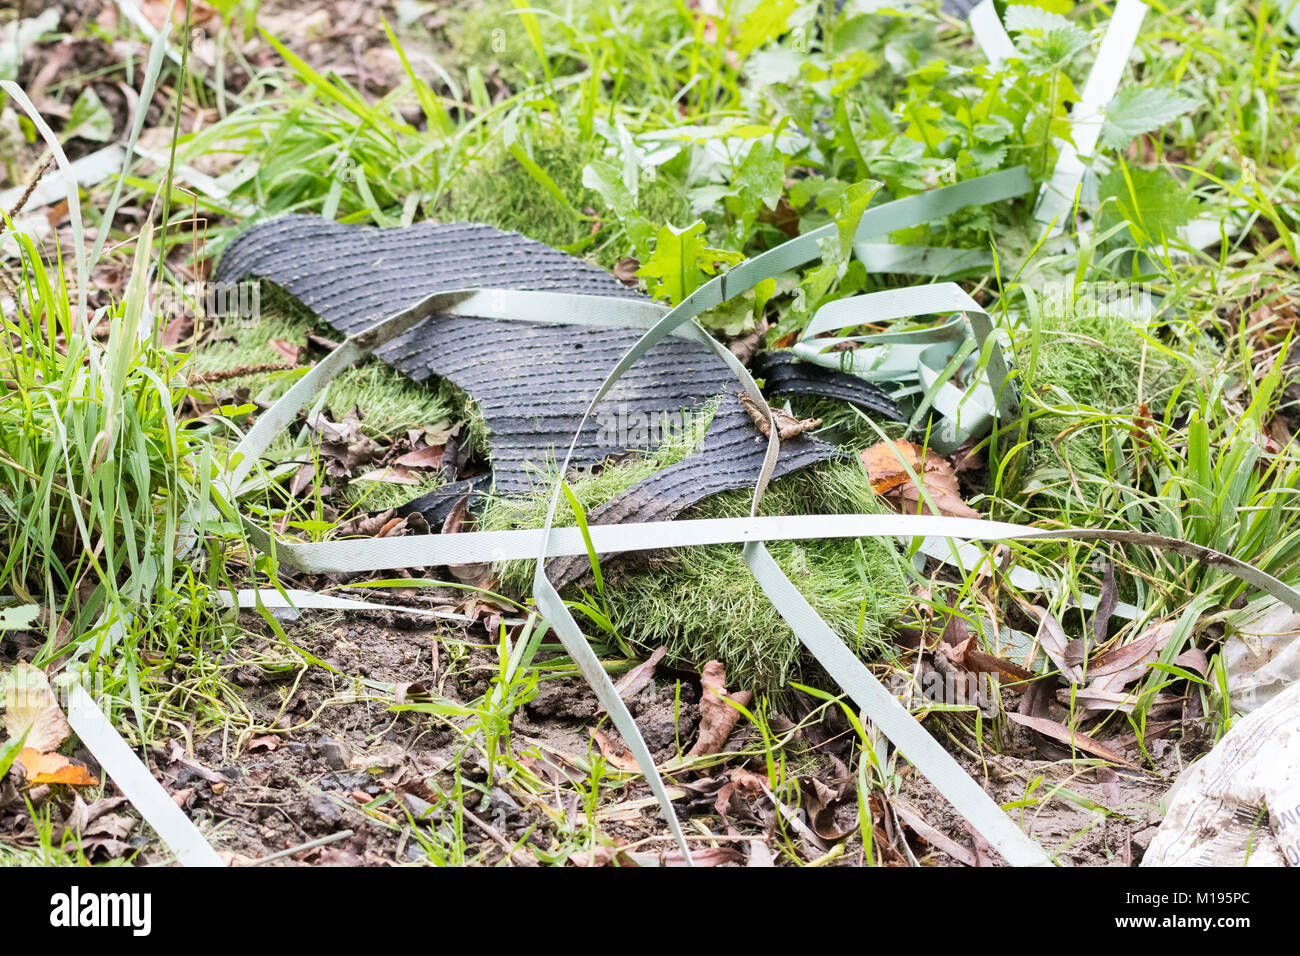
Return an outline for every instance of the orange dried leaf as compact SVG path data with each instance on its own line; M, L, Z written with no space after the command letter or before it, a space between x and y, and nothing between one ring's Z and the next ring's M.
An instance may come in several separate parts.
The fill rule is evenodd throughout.
M57 753L43 753L27 746L22 750L18 759L22 763L27 781L33 784L64 784L76 786L96 785L100 782L85 766Z
M874 490L879 494L883 494L900 485L911 480L903 461L919 475L924 469L923 461L918 447L907 441L901 439L895 442L881 442L864 450L861 456Z
M945 459L905 440L882 442L863 451L861 456L874 490L901 513L910 514L928 513L956 517L980 519L981 515L965 503L960 493L957 475L952 465Z

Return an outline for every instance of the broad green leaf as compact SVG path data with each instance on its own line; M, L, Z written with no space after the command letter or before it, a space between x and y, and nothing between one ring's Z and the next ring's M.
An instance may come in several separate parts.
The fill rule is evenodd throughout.
M61 137L64 141L77 137L98 142L107 142L113 135L113 118L91 86L87 85L82 91L74 103Z
M790 17L798 7L798 0L760 0L759 4L746 16L739 29L736 41L736 52L742 58L784 33L787 28Z
M21 735L0 745L0 781L4 778L24 746L29 732L25 730Z
M1120 164L1098 182L1098 200L1103 203L1100 227L1102 233L1123 219L1128 222L1135 237L1151 244L1157 244L1174 235L1178 227L1188 223L1197 213L1200 205L1192 192L1161 167L1144 170Z
M735 218L734 237L741 246L747 241L761 208L775 209L781 197L784 187L785 155L777 149L772 141L764 139L754 142L735 171L726 201L728 210Z
M1101 135L1101 146L1122 151L1137 136L1157 129L1196 106L1197 100L1172 92L1149 87L1129 86L1121 89L1105 108L1105 121Z
M836 202L833 210L835 217L836 235L820 240L821 264L807 273L796 296L794 311L809 316L828 299L836 286L846 275L859 223L870 201L880 186L879 182L864 180L845 189Z
M658 231L653 255L635 275L647 280L647 286L654 298L665 298L674 304L680 303L685 297L705 283L717 270L715 263L732 264L743 257L738 253L709 248L704 240L705 222L699 220L680 231L668 223Z

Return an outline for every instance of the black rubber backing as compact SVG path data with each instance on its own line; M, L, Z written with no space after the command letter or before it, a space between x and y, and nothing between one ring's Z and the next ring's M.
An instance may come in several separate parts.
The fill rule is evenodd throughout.
M877 387L856 376L798 360L790 351L779 350L759 353L753 361L753 375L764 380L764 393L772 395L809 395L846 401L862 409L896 421L905 420L897 406L887 394Z
M697 452L659 471L587 514L588 524L617 524L669 520L713 494L751 487L761 468L768 441L757 429L735 393L725 395ZM841 453L834 446L802 434L781 443L781 454L773 474L774 480ZM548 562L548 575L558 588L584 577L591 571L587 556L555 558Z
M350 226L314 217L293 215L255 226L231 242L213 278L221 282L256 276L277 283L337 331L350 335L437 292L477 287L564 292L624 298L641 297L602 270L538 242L484 225L423 223L399 229ZM469 394L480 406L489 430L496 491L507 495L532 490L536 471L567 445L606 373L640 336L638 330L435 316L379 349L377 356L418 382L442 375ZM662 415L695 410L722 391L733 378L726 366L702 345L670 336L624 375L597 409L596 420L584 431L574 455L576 465L589 465L630 450L623 443L601 439L600 419L624 415L658 421Z
M253 227L232 242L213 277L220 282L256 276L277 283L336 330L350 335L439 291L477 287L551 291L630 298L640 297L602 270L535 241L483 225L424 223L401 229L348 226L313 217L288 216ZM640 336L639 330L434 316L378 350L377 356L418 382L442 375L467 392L478 404L488 425L495 491L501 495L532 491L538 474L566 446L608 370ZM666 520L711 494L753 485L760 471L766 441L732 392L740 387L724 364L701 344L668 337L623 375L585 430L575 453L575 464L588 466L632 450L617 429L601 429L600 423L639 414L656 421L665 413L696 410L726 392L699 451L649 478L592 513L592 523ZM834 446L802 436L783 443L776 475L783 475L838 454ZM422 511L436 529L459 496L479 491L478 487L438 490L407 505L403 512ZM851 389L851 381L839 388L894 418L898 411L866 385Z

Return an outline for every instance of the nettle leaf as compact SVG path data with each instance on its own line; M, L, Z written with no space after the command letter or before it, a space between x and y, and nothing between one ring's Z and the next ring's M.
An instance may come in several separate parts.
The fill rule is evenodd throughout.
M775 209L783 191L785 164L785 156L770 142L760 141L753 144L738 170L733 184L741 198L748 202L760 203L770 209Z
M971 146L969 152L976 169L981 173L991 171L999 167L1006 159L1008 151L1006 145L999 143L978 143Z
M106 142L112 137L114 124L111 115L91 86L86 86L73 104L62 134L64 141L77 137L99 142Z
M742 254L708 247L703 236L705 223L699 220L680 231L668 223L658 231L652 256L635 275L647 280L647 287L654 298L665 298L677 305L718 271L718 264L733 264L743 258Z
M845 288L842 283L848 276L854 241L860 221L870 201L880 186L879 182L867 180L851 185L841 193L832 210L835 216L836 234L820 240L821 264L807 273L802 281L794 303L794 312L801 315L810 315L825 302L830 300L839 283L839 293L847 294L857 288Z
M1040 36L1025 34L1020 37L1018 44L1022 51L1029 54L1031 70L1046 71L1063 67L1078 53L1090 45L1093 37L1079 28L1073 27L1050 30Z
M1008 9L1018 6L1022 6L1034 8L1051 13L1064 15L1069 13L1075 5L1074 0L1017 0L1007 5Z
M868 165L869 174L881 179L895 195L928 189L925 177L928 170L924 157L925 149L920 142L905 138L892 141L883 153L870 159Z
M744 19L740 26L736 41L736 52L742 59L758 48L783 34L787 29L790 17L799 6L798 0L759 0L758 4Z
M1156 130L1198 105L1198 100L1172 92L1151 87L1129 86L1120 90L1105 108L1105 121L1101 134L1102 147L1123 150L1139 135Z
M1056 29L1081 29L1066 17L1058 13L1052 12L1030 4L1014 4L1007 7L1004 23L1008 32L1040 31L1045 33Z
M1163 168L1143 169L1119 165L1101 178L1098 184L1098 199L1101 204L1100 230L1104 232L1120 221L1127 221L1135 238L1149 244L1158 245L1175 234L1178 227L1186 224L1199 212L1200 204L1192 192Z

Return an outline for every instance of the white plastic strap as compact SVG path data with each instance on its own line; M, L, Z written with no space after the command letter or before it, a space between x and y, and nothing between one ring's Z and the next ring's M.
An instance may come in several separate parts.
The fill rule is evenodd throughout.
M991 69L997 71L1002 69L1007 59L1018 56L1014 44L998 16L993 0L983 0L970 11L968 19L976 40L987 58Z
M168 847L182 865L189 867L220 867L225 865L198 829L120 736L90 695L75 681L69 681L68 721L74 732L102 765L107 774Z
M1086 169L1080 157L1092 156L1101 132L1104 108L1115 95L1148 8L1141 0L1119 0L1086 83L1081 99L1072 110L1071 129L1072 143L1060 143L1058 160L1050 180L1043 185L1034 214L1035 219L1043 223L1054 223L1053 233L1063 230L1067 214L1074 204L1075 195Z

